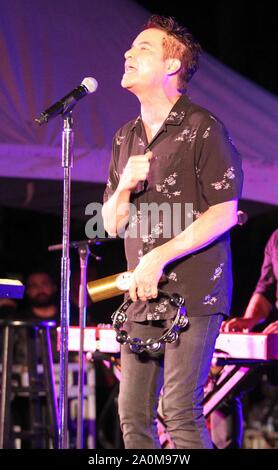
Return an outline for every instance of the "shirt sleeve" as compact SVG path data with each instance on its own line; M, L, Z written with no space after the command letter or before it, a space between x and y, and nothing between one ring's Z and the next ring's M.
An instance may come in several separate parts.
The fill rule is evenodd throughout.
M103 197L103 203L104 203L112 196L116 189L118 185L119 181L119 174L117 170L117 165L118 155L116 141L116 135L113 140L112 149L112 154L109 167L109 173L107 182Z
M274 260L274 252L273 235L267 243L266 247L265 247L263 264L262 265L260 278L255 289L255 293L259 293L264 295L271 304L274 305L276 298L276 280L274 272L274 268L273 264Z
M201 136L200 137L201 145L197 156L199 157L196 168L196 173L201 186L203 195L209 206L235 199L239 199L241 195L243 180L243 174L241 166L241 158L237 150L232 142L224 125L211 115L206 123L200 127Z

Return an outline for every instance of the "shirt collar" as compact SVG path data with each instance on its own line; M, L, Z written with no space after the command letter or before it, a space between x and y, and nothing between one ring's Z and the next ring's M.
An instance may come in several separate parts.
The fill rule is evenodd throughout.
M181 96L177 101L173 107L165 121L166 126L167 125L180 125L184 118L186 114L187 110L189 106L189 98L185 95L181 95Z
M187 95L181 95L181 96L175 104L171 110L168 116L164 122L165 125L180 125L183 120L185 116L190 103L190 101ZM134 130L136 127L138 130L141 128L142 120L141 115L139 115L135 120L133 123L131 130Z

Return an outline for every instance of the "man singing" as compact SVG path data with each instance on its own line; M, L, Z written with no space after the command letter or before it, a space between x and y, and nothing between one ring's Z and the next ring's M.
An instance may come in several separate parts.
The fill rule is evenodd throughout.
M165 344L159 352L134 353L126 343L121 349L122 378L120 383L119 412L125 448L151 449L160 448L156 427L157 403L163 385L163 409L167 429L177 449L196 448L213 448L202 412L203 388L207 378L216 339L223 319L229 315L232 285L229 229L237 223L237 203L242 187L241 160L223 124L207 110L191 102L186 94L188 83L197 69L200 52L200 46L188 31L171 18L153 16L125 54L125 71L121 83L122 87L135 94L140 103L141 111L139 116L122 127L115 135L108 181L104 196L103 216L105 229L113 237L124 229L126 255L129 269L134 270L129 292L133 302L126 313L128 317L125 328L129 335L144 340L159 337L171 323L176 311L165 297L158 295L158 284L162 277L168 281L161 284L161 289L170 293L178 293L184 298L190 326L181 333L177 341ZM142 208L151 203L171 209L164 218L160 211L156 223ZM173 222L177 211L180 215L180 231Z

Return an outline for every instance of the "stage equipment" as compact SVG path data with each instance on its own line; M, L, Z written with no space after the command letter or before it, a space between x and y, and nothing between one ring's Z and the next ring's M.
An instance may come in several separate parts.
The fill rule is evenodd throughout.
M61 297L60 301L61 309L61 333L62 341L60 355L60 383L59 406L59 449L68 449L68 369L68 339L69 317L70 262L69 255L70 223L71 174L71 169L73 166L73 125L72 110L78 100L87 94L96 90L97 86L96 80L92 78L85 78L80 87L74 90L40 115L35 121L39 124L46 123L50 118L61 114L63 118L62 147L62 168L64 169L63 180L63 214L61 272Z

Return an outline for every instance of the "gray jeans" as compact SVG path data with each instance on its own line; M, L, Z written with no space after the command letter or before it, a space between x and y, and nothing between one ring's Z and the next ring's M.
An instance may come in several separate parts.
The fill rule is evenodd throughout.
M131 351L128 345L121 346L121 366L122 376L120 384L119 403L119 413L125 448L134 449L156 449L161 447L157 433L156 418L160 391L163 385L163 409L166 426L176 449L213 448L205 423L202 405L204 386L207 380L215 344L223 318L223 314L217 314L210 316L190 317L189 328L182 332L176 342L171 344L166 344L164 350L159 353L146 353L136 354ZM144 340L150 337L158 338L168 325L165 321L150 321L146 322L126 322L125 327L131 337L138 337Z

